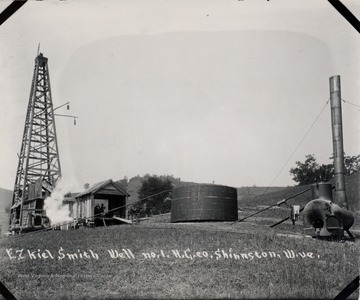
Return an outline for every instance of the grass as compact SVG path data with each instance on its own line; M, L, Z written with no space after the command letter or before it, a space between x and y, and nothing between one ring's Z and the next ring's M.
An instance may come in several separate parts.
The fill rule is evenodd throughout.
M326 242L300 236L288 237L277 234L282 233L292 233L288 230L274 229L248 222L233 224L225 223L188 223L182 224L160 223L146 223L138 225L127 225L71 231L51 231L4 238L0 242L0 265L1 271L0 279L18 299L146 299L152 298L160 299L212 299L216 298L245 299L301 299L332 299L350 282L358 275L358 243L347 243ZM22 260L14 259L10 260L5 249L17 249L49 251L55 259L32 259L27 255ZM99 258L57 260L59 248L70 254L92 250ZM285 258L284 250L292 250L296 253L312 253L313 258ZM235 259L227 258L221 253L222 249L227 253L247 254L249 258ZM123 254L124 258L111 258L108 252L111 248ZM122 249L130 249L136 258L127 258ZM191 254L191 258L178 258L172 250L178 250L180 255ZM266 253L267 257L257 258L254 251ZM195 257L197 252L202 256L207 253L208 257ZM281 256L269 257L272 252ZM358 294L354 294L352 299L357 299ZM148 257L155 254L155 258Z
M275 207L238 223L232 224L227 222L170 224L170 214L159 215L143 221L140 225L127 225L70 231L52 231L31 233L20 236L0 237L0 281L19 299L199 299L332 299L359 274L360 214L358 207L359 192L358 177L352 176L346 183L355 217L355 222L352 229L357 241L343 243L322 241L302 236L303 222L301 217L294 228L289 220L272 229L269 226L289 216L290 210L287 206ZM276 190L262 197L243 197L240 207L243 211L238 214L240 219L280 200L303 190L304 186ZM298 204L303 205L310 200L310 192L290 201L289 204ZM12 249L11 255L16 256L16 250L24 249L24 259L10 259L6 250ZM39 250L47 258L50 252L53 258L30 259ZM292 250L298 256L294 258L286 258L285 250ZM130 249L136 258L128 258L122 249ZM121 257L111 258L108 250L118 251ZM90 258L68 259L79 253ZM230 252L239 255L239 259L226 257ZM351 299L358 299L359 291L352 294ZM191 258L178 257L178 255L191 254ZM58 259L61 248L65 259ZM91 257L90 248L98 257L98 259ZM259 259L255 254L267 256ZM28 249L33 255L26 253Z

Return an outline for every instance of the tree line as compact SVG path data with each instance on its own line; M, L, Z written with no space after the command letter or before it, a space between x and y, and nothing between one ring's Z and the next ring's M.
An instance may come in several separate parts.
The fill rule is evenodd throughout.
M314 183L325 182L330 181L334 176L334 169L333 164L319 164L316 160L315 154L309 154L305 156L305 162L296 161L296 167L290 169L290 173L292 176L294 181L300 185L305 185ZM344 155L344 175L351 175L359 172L360 168L360 155L352 156L348 156ZM333 157L328 158L333 160Z
M142 177L139 176L134 179L141 180L141 187L137 190L138 196L138 202L134 203L129 209L129 213L135 216L142 217L161 214L170 212L171 206L171 190L177 185L181 182L180 178L176 178L171 175L153 175L147 174ZM123 177L125 178L117 182L124 190L128 190L129 181L127 177Z

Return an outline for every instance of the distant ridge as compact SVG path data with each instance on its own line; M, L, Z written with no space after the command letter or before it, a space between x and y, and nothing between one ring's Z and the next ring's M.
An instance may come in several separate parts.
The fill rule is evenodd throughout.
M269 187L271 188L254 186L246 187L239 187L231 186L237 189L238 195L238 201L240 202L245 198L258 196L262 194L267 190L267 193L276 192L286 189L286 187ZM141 187L144 176L142 177L138 175L128 180L127 184L122 184L122 179L115 182L119 183L130 195L128 202L128 204L134 203L139 200L138 195L138 191ZM207 184L213 184L218 185L215 183L202 183L182 181L178 178L173 177L173 183L175 188L186 186L200 185ZM219 184L222 185L227 185L225 184Z
M270 190L264 195L260 194L256 195L255 194L243 197L239 202L239 207L244 206L269 205L277 203L276 202L288 197L292 196L311 187L311 185L306 185L302 186L297 186L282 188L278 190ZM349 206L349 210L354 211L359 211L360 209L359 205L360 195L360 178L358 173L349 176L345 176L345 182L347 199ZM311 191L308 192L290 200L288 203L291 204L298 204L304 206L308 201L312 200ZM329 181L334 185L334 180Z
M0 222L1 234L3 234L8 231L9 217L9 213L12 200L12 198L13 192L9 190L2 188L0 188Z
M11 204L13 192L10 190L2 188L0 188L0 211L9 211Z
M240 209L245 206L271 205L283 199L296 194L309 188L312 185L307 185L303 186L281 187L269 187L271 188L253 186L249 187L237 187L238 195L238 203ZM345 177L346 191L350 211L360 211L360 178L358 173ZM8 230L9 214L13 192L4 188L0 188L0 218L1 234L4 234ZM131 195L128 203L133 203L138 201L138 191L142 183L142 177L137 176L130 179L126 188L127 192ZM311 200L311 191L290 200L288 204L297 204L304 206L307 202ZM202 183L188 182L183 182L179 180L174 183L175 187L201 184ZM329 181L334 184L333 180ZM266 194L263 193L267 190Z

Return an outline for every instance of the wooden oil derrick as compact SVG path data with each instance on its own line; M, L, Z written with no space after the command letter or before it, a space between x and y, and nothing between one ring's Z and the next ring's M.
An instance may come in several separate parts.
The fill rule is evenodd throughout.
M41 53L36 56L32 82L20 152L14 188L13 198L10 213L10 231L20 231L39 228L42 228L48 224L48 220L45 215L43 208L45 198L50 194L57 181L61 176L61 172L53 106L51 92L48 64L48 59Z

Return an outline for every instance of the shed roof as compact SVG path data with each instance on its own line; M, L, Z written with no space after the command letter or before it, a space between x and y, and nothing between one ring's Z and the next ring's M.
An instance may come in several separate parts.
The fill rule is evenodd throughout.
M122 194L129 198L130 194L129 194L125 191L118 185L110 179L107 180L103 181L95 184L84 191L75 196L75 198L79 198L85 195L92 194L94 194L101 189L109 185L111 185Z

